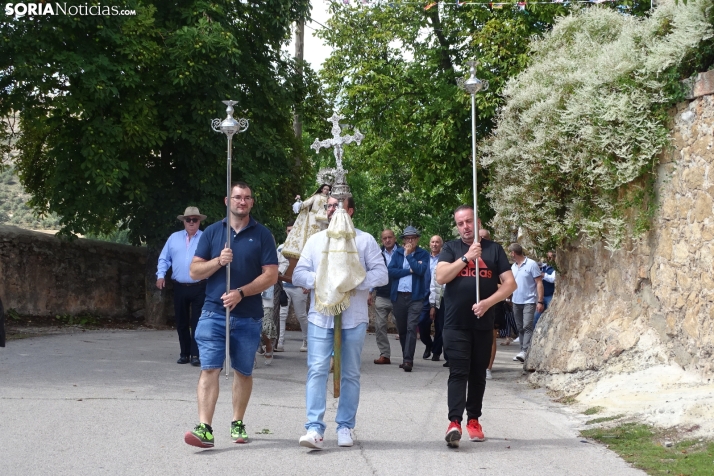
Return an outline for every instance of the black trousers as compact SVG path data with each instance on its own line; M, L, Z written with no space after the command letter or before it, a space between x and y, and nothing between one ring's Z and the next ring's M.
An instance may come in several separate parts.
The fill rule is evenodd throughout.
M428 296L424 301L419 319L418 326L420 337L421 342L425 345L426 348L431 349L433 346L433 341L431 335L432 320L430 318L430 309L431 309Z
M439 356L442 354L443 344L443 335L444 319L445 307L443 298L441 298L440 307L436 311L436 315L434 321L435 335L434 335L432 351L433 354ZM448 360L446 352L444 354L444 360Z
M195 332L204 302L206 285L205 281L194 285L187 285L176 282L173 283L173 293L175 313L175 323L179 339L181 356L199 356L199 352L195 339Z
M403 355L403 361L413 363L416 344L416 335L419 318L423 305L423 300L412 301L411 297L412 293L400 293L397 294L397 301L392 301L393 307L393 313L398 331Z
M486 370L489 364L493 339L493 330L475 330L443 329L444 352L449 355L449 373L447 397L449 410L448 417L450 421L462 421L465 408L468 419L478 419L482 413L482 406L486 383Z

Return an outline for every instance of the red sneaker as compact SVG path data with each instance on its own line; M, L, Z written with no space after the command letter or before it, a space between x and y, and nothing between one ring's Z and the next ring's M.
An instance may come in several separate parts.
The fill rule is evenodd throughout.
M458 421L452 421L449 426L446 433L445 438L448 447L458 448L462 433L461 427L461 423Z
M476 442L481 442L485 441L485 437L481 425L477 419L469 419L466 427L469 434L470 440Z

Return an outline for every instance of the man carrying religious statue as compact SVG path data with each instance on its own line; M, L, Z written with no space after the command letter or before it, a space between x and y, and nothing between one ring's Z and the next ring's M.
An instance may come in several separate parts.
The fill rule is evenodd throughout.
M369 289L389 283L387 269L376 240L369 234L354 228L351 218L355 210L354 200L350 195L344 202L344 208L339 208L338 201L335 197L328 198L327 215L330 222L328 229L315 234L307 240L293 274L293 284L310 290L310 310L308 316L308 328L306 402L307 421L305 425L307 433L299 439L300 446L315 449L322 449L326 425L323 420L326 409L326 389L334 340L335 315L341 314L341 362L340 395L336 417L338 445L344 447L353 446L355 424L360 392L360 370L361 356L368 323L368 307Z

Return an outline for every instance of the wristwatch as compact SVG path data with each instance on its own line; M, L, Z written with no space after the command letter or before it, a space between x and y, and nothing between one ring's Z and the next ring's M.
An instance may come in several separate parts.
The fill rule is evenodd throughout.
M465 255L460 258L464 263L468 264L469 260L467 259Z
M539 301L538 304L543 304L544 306L545 302L543 301Z
M240 293L241 297L241 298L245 298L245 296L243 290L241 288L237 288L237 291Z

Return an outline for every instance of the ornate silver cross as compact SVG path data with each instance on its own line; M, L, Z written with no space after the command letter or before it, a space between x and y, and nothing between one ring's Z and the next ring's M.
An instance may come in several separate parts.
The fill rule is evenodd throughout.
M320 148L326 148L333 147L336 160L336 167L338 172L343 170L342 162L343 152L343 145L346 145L355 142L359 145L364 136L359 130L355 128L355 133L352 135L341 136L342 129L339 123L339 119L344 119L344 116L333 113L333 115L327 120L333 124L332 131L333 138L320 141L318 138L310 147L319 153Z
M336 160L336 168L331 168L321 169L318 174L318 182L323 183L332 182L327 178L331 177L334 179L331 196L339 200L340 208L342 208L344 200L351 196L350 189L346 182L345 176L348 172L342 167L343 146L355 142L359 145L365 136L355 127L355 133L349 137L349 135L341 136L342 129L339 123L339 119L344 119L344 116L334 113L328 120L333 123L332 132L333 138L321 141L317 138L311 146L317 153L322 147L326 148L333 147Z

